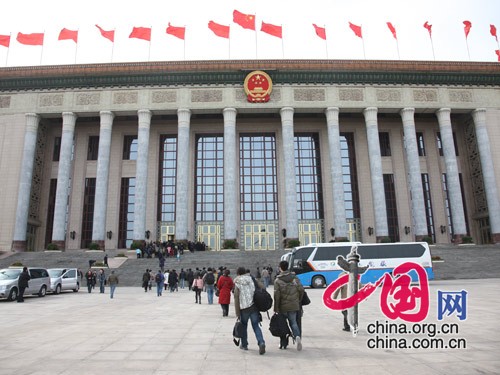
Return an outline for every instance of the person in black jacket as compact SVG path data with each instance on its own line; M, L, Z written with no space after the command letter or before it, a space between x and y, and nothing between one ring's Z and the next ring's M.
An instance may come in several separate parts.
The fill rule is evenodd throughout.
M23 270L19 276L18 282L18 286L19 290L17 302L24 302L24 294L25 290L28 286L28 282L31 278L28 271L27 267L24 267Z

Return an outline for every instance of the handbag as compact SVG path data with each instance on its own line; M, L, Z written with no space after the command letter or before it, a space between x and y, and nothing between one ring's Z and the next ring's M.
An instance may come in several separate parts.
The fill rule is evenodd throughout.
M305 290L302 297L301 304L303 306L308 305L312 302L311 301L308 296Z
M196 285L192 287L192 290L195 292L197 292L199 288L198 289L198 285L197 287Z
M234 327L233 328L233 343L237 346L239 346L241 337L243 336L244 332L244 327L240 320L238 319L235 323Z
M220 291L216 286L215 288L215 296L219 297L220 293Z

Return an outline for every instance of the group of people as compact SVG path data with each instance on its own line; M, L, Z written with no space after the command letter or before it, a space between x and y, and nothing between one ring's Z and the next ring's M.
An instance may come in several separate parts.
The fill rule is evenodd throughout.
M179 258L183 254L185 249L189 250L191 252L198 251L202 251L206 250L206 244L203 242L195 242L189 241L185 242L161 241L148 241L143 246L136 249L137 258L154 258L152 257L161 258L175 257Z
M90 294L95 287L98 281L99 284L100 293L105 294L105 288L106 284L109 284L110 290L110 298L113 298L116 287L119 283L119 279L114 270L110 272L112 273L107 277L103 268L102 268L97 272L89 268L85 275L86 282L88 291Z

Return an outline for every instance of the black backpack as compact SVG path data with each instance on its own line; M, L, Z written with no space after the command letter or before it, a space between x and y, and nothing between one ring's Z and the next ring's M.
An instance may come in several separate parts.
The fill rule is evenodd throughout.
M288 336L291 335L291 331L288 324L286 317L282 314L274 314L271 318L269 329L272 335L276 337Z
M208 285L213 285L215 281L215 278L213 273L211 272L207 272L205 276L205 283Z
M155 279L155 280L157 283L161 282L161 276L160 274L156 274Z
M270 294L263 288L259 288L255 278L252 277L255 286L255 290L253 298L253 301L258 310L262 312L267 311L271 308L273 304L273 300Z

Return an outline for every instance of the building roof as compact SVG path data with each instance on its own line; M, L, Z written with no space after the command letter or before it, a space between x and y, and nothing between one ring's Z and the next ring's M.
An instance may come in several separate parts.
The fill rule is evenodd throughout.
M488 86L500 86L500 63L475 62L357 60L213 60L209 61L144 62L130 63L84 64L0 68L0 91L122 87L167 86L216 85L242 85L245 77L249 71L262 70L271 75L274 85L289 84L310 84L327 85L360 84L383 85L391 84L404 85Z

